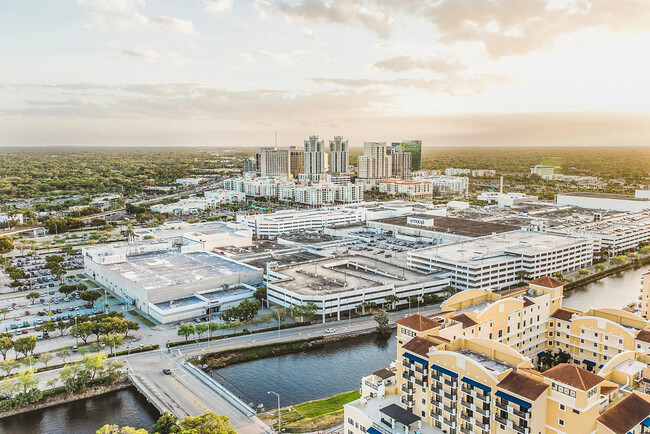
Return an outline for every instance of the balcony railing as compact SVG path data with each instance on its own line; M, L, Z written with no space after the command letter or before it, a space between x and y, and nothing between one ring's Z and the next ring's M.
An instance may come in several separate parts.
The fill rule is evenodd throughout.
M464 385L461 386L461 391L467 394L471 395L473 391L468 387Z
M415 371L423 375L427 375L428 373L427 369L425 368L421 368L416 366L414 369L415 369Z
M472 420L466 413L462 413L461 411L460 415L461 419L466 421L468 422L472 422Z
M443 405L443 409L447 412L453 414L457 413L456 412L456 408L453 406L451 406Z
M530 412L525 412L515 409L514 408L513 412L515 415L523 419L528 420L530 417Z
M490 412L489 409L484 409L480 407L476 406L475 411L484 416L488 416Z
M504 403L500 401L495 401L495 405L499 408L503 410L507 411L509 410L507 404Z
M445 385L453 387L457 387L457 382L454 380L450 380L444 379L444 383Z
M430 412L431 417L438 421L441 421L442 419L442 415L434 412L432 409Z
M523 427L515 424L515 425L512 426L514 430L520 433L524 434L528 434L530 431L531 430L527 427Z
M412 406L414 401L412 396L402 396L401 398L401 402L410 406Z
M499 423L505 425L507 424L507 419L505 419L495 414L494 419Z
M440 401L435 400L432 397L430 401L432 405L439 408L443 406L443 403Z
M376 429L383 434L393 434L393 432L378 424L373 422L372 426Z
M422 387L423 385L424 387L425 383L423 381L416 378L414 381L414 383Z
M376 390L378 389L378 385L375 384L369 381L365 381L365 384L370 387Z
M469 429L464 427L460 427L460 432L464 434L471 434L474 432Z
M453 428L455 427L456 423L454 420L450 420L445 418L443 418L443 423Z
M452 393L443 392L443 396L448 399L451 400L455 400L455 395L451 394Z
M408 387L408 384L403 384L401 388L402 391L410 395L413 394L413 388Z

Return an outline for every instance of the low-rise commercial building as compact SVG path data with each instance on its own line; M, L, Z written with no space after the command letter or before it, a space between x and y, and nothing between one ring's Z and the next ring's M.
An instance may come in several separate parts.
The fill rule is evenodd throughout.
M261 269L220 256L203 250L200 243L189 241L184 243L170 240L146 242L131 244L116 244L88 247L83 248L85 273L92 277L114 294L132 306L162 323L168 323L221 311L225 305L237 304L241 300L252 297L254 290L253 286L263 283L263 273ZM200 294L213 294L207 303L206 296ZM230 290L234 288L239 288L234 293Z
M565 193L557 194L554 202L558 205L566 205L591 209L598 209L628 212L633 212L650 209L650 199L645 197L640 197L615 194L593 193Z

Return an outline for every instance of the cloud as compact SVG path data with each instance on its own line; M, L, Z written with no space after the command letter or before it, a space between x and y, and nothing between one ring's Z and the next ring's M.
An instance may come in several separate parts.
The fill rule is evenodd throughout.
M137 8L145 5L145 0L77 0L77 4L95 9L113 12L124 13L131 12Z
M143 47L122 47L120 51L128 56L136 58L150 62L154 62L160 59L161 55L154 51Z
M285 66L290 67L300 63L302 59L307 53L305 50L300 50L295 50L290 53L278 53L272 52L265 50L260 50L260 53L270 59L275 63Z
M181 19L176 18L167 16L158 16L160 17L153 18L152 21L157 24L161 25L175 32L190 35L197 35L198 33L195 28L193 23L191 20Z
M379 69L395 72L401 72L415 70L426 70L442 74L449 74L456 73L467 70L467 65L461 60L457 58L447 58L443 59L439 58L416 59L405 55L402 55L378 61L373 66Z
M240 52L237 57L240 61L244 63L255 63L255 61L254 57L250 54L245 52Z
M101 12L89 12L86 16L88 21L83 27L87 29L98 29L106 31L107 30L114 27L124 28L145 26L149 24L149 18L136 12L127 14L108 14Z
M271 3L264 1L256 1L255 6L263 15L269 12L281 13L289 21L307 22L322 21L343 24L350 24L359 23L382 39L390 35L390 25L392 21L389 11L379 2L360 0L305 0L294 5L281 1Z
M204 5L205 9L208 13L215 14L221 14L232 11L234 0L203 0Z
M318 41L319 39L318 35L311 29L306 27L301 28L301 33L304 37L313 41Z
M432 22L442 35L441 42L448 44L463 43L477 43L482 44L489 56L494 59L510 56L525 55L532 52L550 48L563 36L586 30L599 28L622 33L648 33L650 29L647 25L650 19L650 2L639 0L597 0L569 1L562 3L549 0L443 0L436 2L420 2L421 10L417 12Z

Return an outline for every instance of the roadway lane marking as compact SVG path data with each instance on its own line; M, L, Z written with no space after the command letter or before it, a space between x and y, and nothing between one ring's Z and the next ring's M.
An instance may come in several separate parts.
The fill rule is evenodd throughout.
M191 402L193 406L201 411L205 412L209 412L209 409L206 407L200 402L181 387L173 380L169 377L166 377L187 399Z

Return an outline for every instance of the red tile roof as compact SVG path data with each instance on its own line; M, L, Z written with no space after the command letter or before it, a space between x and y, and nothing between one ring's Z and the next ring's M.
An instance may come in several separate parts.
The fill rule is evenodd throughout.
M496 386L498 387L525 398L531 401L535 401L548 389L549 385L540 380L537 380L527 375L512 371Z
M463 324L463 328L467 328L477 324L478 323L466 314L465 313L461 313L461 314L455 316L451 318L452 320L460 322Z
M577 314L577 312L567 309L564 308L560 308L556 310L549 316L563 321L570 321L573 315Z
M402 326L418 331L423 331L430 330L437 327L441 326L441 324L429 318L422 315L416 313L408 317L397 320L396 323Z
M641 330L637 333L636 338L636 339L644 342L650 343L650 330Z
M547 275L546 275L530 281L527 283L535 285L550 288L554 288L566 285L564 283L558 280Z
M608 428L613 432L617 434L624 434L629 432L647 417L650 416L650 403L636 392L629 395L599 416L597 420Z
M417 336L413 338L401 347L405 350L428 358L428 351L430 347L434 346L434 344L426 339Z
M546 377L583 391L589 390L604 380L605 379L597 375L575 365L564 363L565 364L560 364L544 372L542 375Z

